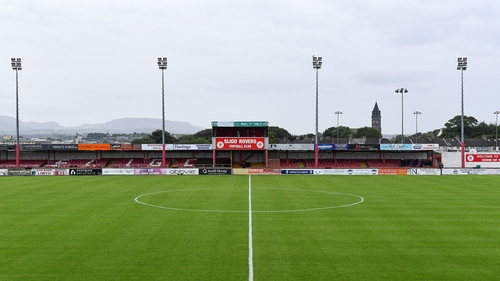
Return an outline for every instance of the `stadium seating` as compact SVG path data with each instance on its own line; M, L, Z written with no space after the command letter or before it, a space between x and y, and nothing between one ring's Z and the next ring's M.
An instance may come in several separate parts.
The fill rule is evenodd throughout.
M298 168L298 165L296 160L290 160L280 159L280 164L281 168Z
M20 160L20 168L38 168L43 166L47 161L45 160ZM0 168L15 168L16 166L16 160L4 160L0 161Z
M174 168L193 168L195 165L197 159L179 158L181 159L175 159L175 161L173 161L171 166Z
M394 159L383 160L379 159L370 159L366 160L368 167L375 168L397 168L401 167L400 160Z
M318 167L323 168L362 168L361 163L359 160L355 159L336 159L338 160L330 159L319 159L318 162ZM308 167L313 168L316 166L315 163L315 159L306 159L305 162L305 166Z

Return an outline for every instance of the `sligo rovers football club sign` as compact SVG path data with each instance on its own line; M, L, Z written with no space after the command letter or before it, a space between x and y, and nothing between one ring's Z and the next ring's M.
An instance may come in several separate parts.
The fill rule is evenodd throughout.
M248 138L215 138L215 144L216 150L265 150L265 138L261 137L250 137Z

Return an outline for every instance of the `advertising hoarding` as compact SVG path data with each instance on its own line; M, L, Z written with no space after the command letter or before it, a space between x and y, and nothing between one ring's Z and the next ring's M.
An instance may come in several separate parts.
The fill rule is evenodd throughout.
M466 162L480 162L478 163L487 162L500 162L500 154L466 154Z
M109 144L78 144L78 150L81 151L106 151L111 149L111 145Z
M212 150L212 144L173 144L173 150Z
M199 171L199 175L231 175L232 173L232 169L228 168L200 168Z
M102 169L69 169L69 175L72 176L77 176L94 175L101 175L102 173Z

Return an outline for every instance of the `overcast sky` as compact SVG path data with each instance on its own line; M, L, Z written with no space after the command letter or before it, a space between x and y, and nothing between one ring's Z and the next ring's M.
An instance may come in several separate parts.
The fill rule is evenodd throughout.
M15 74L10 65L10 57L22 57L23 70L19 72L19 100L20 120L41 122L54 121L64 126L100 123L126 117L144 117L161 118L161 73L157 65L157 57L168 57L168 68L165 72L165 119L175 121L187 121L194 125L210 128L212 121L269 121L269 125L285 128L292 134L315 133L315 71L312 67L312 55L323 56L323 65L319 72L319 132L338 124L334 111L342 111L339 124L353 128L371 126L371 113L376 101L382 113L382 133L387 134L401 134L402 100L395 90L403 86L410 91L404 95L404 134L414 134L416 127L415 111L423 112L418 117L418 131L425 132L443 127L446 121L461 113L461 75L457 68L457 57L468 57L468 68L464 73L464 113L486 123L495 123L495 111L500 109L500 2L493 0L311 0L305 1L271 0L236 1L232 0L183 1L171 0L89 0L81 1L59 0L5 0L0 2L0 90L0 115L15 117Z

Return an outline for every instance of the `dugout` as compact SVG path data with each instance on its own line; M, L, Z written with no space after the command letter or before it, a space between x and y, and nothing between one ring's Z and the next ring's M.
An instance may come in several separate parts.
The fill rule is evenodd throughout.
M212 121L212 141L213 153L212 157L213 165L217 166L218 159L229 159L230 166L238 168L239 167L245 168L250 166L255 167L268 167L268 121Z

